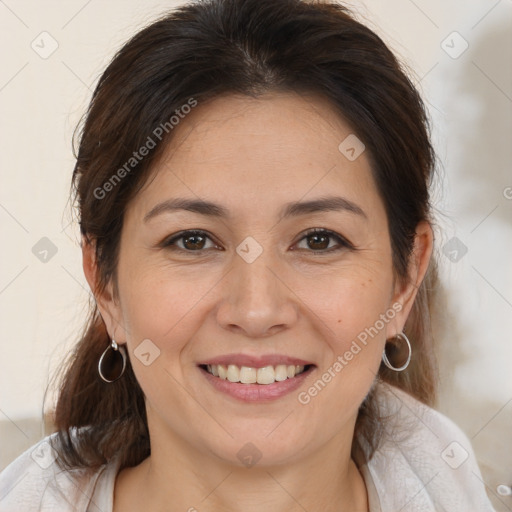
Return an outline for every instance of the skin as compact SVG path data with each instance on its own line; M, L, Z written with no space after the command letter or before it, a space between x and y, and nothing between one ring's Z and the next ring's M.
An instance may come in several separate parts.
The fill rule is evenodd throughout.
M127 346L134 372L145 394L152 454L137 467L123 470L115 482L114 511L234 510L300 511L368 511L365 483L350 455L357 410L374 382L386 340L401 332L427 268L432 248L432 232L428 223L419 223L407 283L401 285L393 274L391 246L384 205L375 186L366 152L350 162L337 147L353 131L322 98L275 93L256 98L230 95L197 106L177 127L172 141L142 191L129 203L122 232L116 294L112 284L96 299L111 338ZM312 362L317 366L299 389L274 401L258 404L241 402L212 388L197 365L209 358L230 353L291 355ZM403 308L306 406L298 402L298 393L309 388L348 348L356 336L397 303ZM336 195L358 204L364 216L346 210L314 212L284 219L278 216L285 204ZM230 215L223 219L183 210L163 212L144 223L144 216L160 202L177 197L207 200L226 207ZM188 228L202 230L211 236L200 251L186 250L182 238L174 249L160 242ZM310 228L325 228L347 239L355 248L344 247L334 238L326 239L330 252L303 234ZM248 235L254 238L264 251L253 263L246 263L235 250ZM133 354L143 339L149 339L160 349L160 356L146 367ZM95 286L97 273L92 245L83 244L84 269L92 290ZM236 455L248 441L263 455L254 467L246 468Z

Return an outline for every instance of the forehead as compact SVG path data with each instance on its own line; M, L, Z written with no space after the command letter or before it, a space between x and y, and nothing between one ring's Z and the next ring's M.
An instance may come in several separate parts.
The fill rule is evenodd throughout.
M135 200L138 207L147 209L156 201L176 196L211 198L239 209L241 214L255 206L272 208L271 202L280 203L340 193L351 199L371 205L379 200L372 176L370 164L364 151L356 160L350 160L338 149L342 142L355 135L351 128L325 99L293 93L273 93L256 98L234 95L223 96L199 105L183 118L173 132L173 137L147 185Z

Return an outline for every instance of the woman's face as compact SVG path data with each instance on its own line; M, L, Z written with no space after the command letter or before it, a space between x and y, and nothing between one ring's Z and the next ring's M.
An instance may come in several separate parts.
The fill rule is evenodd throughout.
M145 394L152 445L170 443L241 465L285 463L331 448L338 439L351 440L358 409L377 375L385 340L401 331L414 294L412 286L400 287L395 283L386 213L372 177L367 153L330 105L321 99L274 93L257 99L230 95L196 107L175 129L175 136L154 174L126 210L118 263L118 300L100 303L111 337L127 344L133 370Z

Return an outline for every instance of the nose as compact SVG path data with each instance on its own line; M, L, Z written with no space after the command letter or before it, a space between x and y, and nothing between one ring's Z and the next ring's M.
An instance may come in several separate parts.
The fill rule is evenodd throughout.
M217 321L222 328L250 338L258 338L267 337L288 329L296 323L298 318L298 306L296 297L284 278L284 274L277 263L264 251L252 264L245 261L236 254L232 268L223 281L222 299L216 311Z

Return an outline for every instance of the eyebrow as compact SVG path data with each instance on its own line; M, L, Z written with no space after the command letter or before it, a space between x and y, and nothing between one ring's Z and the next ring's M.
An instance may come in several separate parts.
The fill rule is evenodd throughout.
M287 218L313 213L335 211L344 211L355 214L367 219L365 212L355 203L345 198L337 196L330 196L308 201L287 203L283 208L279 217L280 220ZM144 217L144 222L148 222L151 219L163 213L171 213L178 210L183 210L207 216L222 218L230 218L229 210L218 204L208 201L196 199L178 198L174 198L162 202L153 207Z

